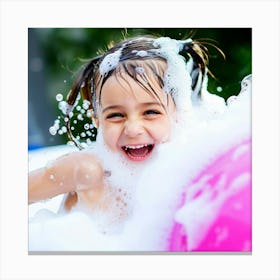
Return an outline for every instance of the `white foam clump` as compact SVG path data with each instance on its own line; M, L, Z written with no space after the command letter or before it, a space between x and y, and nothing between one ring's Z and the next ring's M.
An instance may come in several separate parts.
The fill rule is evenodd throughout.
M250 136L250 90L243 90L235 102L229 105L223 114L218 117L214 113L212 118L202 119L198 117L192 119L184 128L180 125L174 127L174 131L171 141L156 147L154 158L144 164L127 164L121 156L110 153L105 147L100 133L96 143L89 151L101 156L105 169L111 174L107 179L115 191L121 188L122 193L126 193L128 206L125 219L121 217L120 212L114 212L118 208L115 204L108 213L100 211L90 215L82 209L77 209L68 214L59 213L58 209L50 208L55 199L50 200L39 207L48 209L36 215L35 211L30 215L29 232L29 250L34 252L47 251L109 251L164 251L167 247L167 241L175 218L186 226L188 235L189 249L193 248L202 238L219 208L219 201L214 205L207 204L207 197L201 196L200 200L188 201L189 204L177 209L178 202L184 188L196 174L218 154L223 152L236 143ZM35 203L29 207L36 207Z
M143 57L148 56L148 52L143 50L139 51L137 51L137 55L141 57Z
M194 138L196 143L199 147L199 157L195 155L197 150L193 146L193 157L197 159L192 161L193 174L197 174L218 155L223 153L236 144L241 143L242 141L250 139L251 123L250 113L251 103L251 77L249 76L243 79L241 93L236 97L234 102L229 103L223 114L218 116L214 114L211 122L204 126L204 122L200 122L200 129L198 125L197 134L193 133ZM212 178L212 174L207 174L203 177L195 184L188 187L186 194L187 199L185 203L175 214L175 220L180 223L183 224L188 237L188 250L192 250L197 247L201 240L203 239L220 209L224 201L242 186L247 185L243 182L249 182L251 174L244 172L234 179L230 186L225 185L227 179L225 174L221 176L214 191L218 191L218 195L214 200L210 199L213 191L205 182L210 178ZM239 156L250 149L249 144L243 144L236 149L233 154L232 161L237 161ZM197 197L192 195L200 190L204 194ZM207 142L203 145L203 137L207 137ZM219 137L219 133L223 134Z
M186 112L191 110L191 91L192 93L191 85L192 81L186 65L184 57L179 54L183 46L186 41L180 41L166 37L162 37L154 40L154 46L160 48L156 50L159 56L164 57L167 61L167 68L164 75L164 91L171 94L174 99L179 114L182 115L181 118L184 119L187 117Z
M119 62L122 51L122 47L114 52L105 56L101 63L99 67L100 74L103 76L104 76L112 70L116 68Z

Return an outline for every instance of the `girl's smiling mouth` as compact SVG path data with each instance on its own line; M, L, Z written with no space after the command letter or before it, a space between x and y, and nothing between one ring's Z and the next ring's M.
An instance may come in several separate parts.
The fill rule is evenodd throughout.
M124 152L124 153L129 160L136 161L143 161L147 159L150 156L153 149L155 145L153 144L144 144L140 145L129 145L123 146L121 147Z

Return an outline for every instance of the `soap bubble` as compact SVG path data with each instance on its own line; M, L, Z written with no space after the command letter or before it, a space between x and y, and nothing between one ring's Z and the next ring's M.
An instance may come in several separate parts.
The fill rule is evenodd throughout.
M89 119L90 118L92 117L92 111L91 110L87 110L86 115Z
M83 115L82 114L78 114L77 119L79 120L83 120Z
M56 97L57 102L58 101L62 101L63 99L63 95L61 94L57 94Z
M57 129L53 126L52 125L49 129L49 133L52 135L56 135L57 131Z
M82 105L83 109L87 110L88 109L89 109L90 102L88 100L84 100Z

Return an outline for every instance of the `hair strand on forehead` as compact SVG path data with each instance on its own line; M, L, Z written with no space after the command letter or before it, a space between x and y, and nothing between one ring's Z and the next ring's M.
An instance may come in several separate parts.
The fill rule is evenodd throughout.
M145 63L139 65L139 64L132 62L121 63L121 67L124 69L124 73L128 74L134 81L148 93L159 101L160 101L160 98L157 93L152 84L151 80L154 80L154 82L158 83L160 89L161 88L162 90L163 85L158 78L160 75L157 70L158 66L157 63L152 63L155 65L151 65L151 61L147 60L146 59ZM137 70L140 66L142 70L143 69L140 74ZM152 75L148 75L147 73L151 74ZM162 72L163 74L163 69Z

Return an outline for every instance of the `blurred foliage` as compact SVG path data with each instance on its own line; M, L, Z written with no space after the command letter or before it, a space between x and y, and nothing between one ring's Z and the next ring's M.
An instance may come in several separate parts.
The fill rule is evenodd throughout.
M208 46L209 52L209 67L216 79L209 77L209 91L224 96L225 98L240 91L240 82L243 77L251 73L251 28L207 28L193 29L171 28L155 28L143 29L138 28L134 29L106 28L63 28L41 29L36 29L39 36L44 57L46 62L47 72L52 80L62 84L62 80L72 82L75 75L82 65L84 60L92 57L102 50L106 50L108 44L120 41L125 37L146 34L151 34L161 36L167 36L172 38L179 39L190 37L207 41L215 45L222 50L225 55L225 59L214 47ZM218 86L223 88L222 92L217 91Z
M252 71L251 55L251 42L252 32L251 28L145 28L42 28L34 28L38 39L47 76L49 96L52 100L54 106L57 107L56 94L60 93L66 96L71 87L72 83L85 61L96 55L101 51L107 49L108 44L117 42L127 37L150 34L160 36L165 36L177 39L191 38L211 43L207 45L209 52L209 68L214 77L209 76L208 88L209 92L217 94L227 99L231 95L239 93L241 80ZM217 49L218 48L225 54L225 58ZM210 45L214 44L217 48Z

